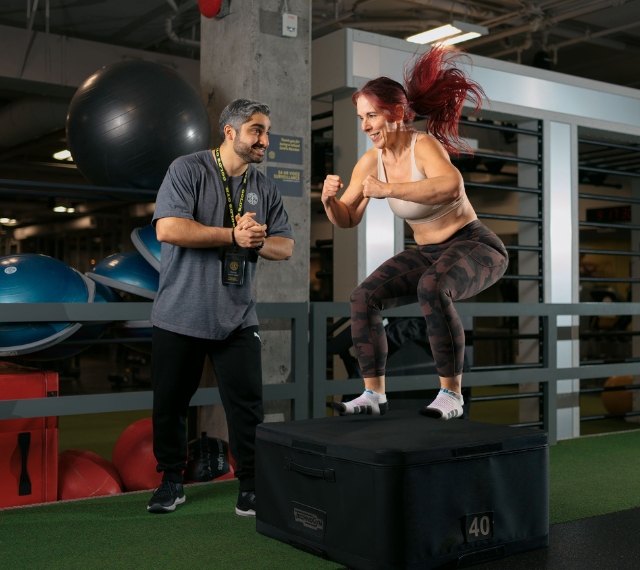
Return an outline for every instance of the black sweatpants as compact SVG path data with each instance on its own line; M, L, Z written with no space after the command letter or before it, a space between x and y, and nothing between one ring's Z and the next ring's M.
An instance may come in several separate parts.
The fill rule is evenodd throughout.
M261 356L261 344L257 325L237 330L224 340L209 340L174 333L157 327L153 327L151 373L154 397L153 414L154 453L164 480L182 482L187 456L187 443L186 424L189 402L199 386L206 355L210 357L215 371L221 398L226 414L229 433L230 451L237 464L236 476L240 483L240 491L250 491L255 489L255 438L256 426L263 421Z

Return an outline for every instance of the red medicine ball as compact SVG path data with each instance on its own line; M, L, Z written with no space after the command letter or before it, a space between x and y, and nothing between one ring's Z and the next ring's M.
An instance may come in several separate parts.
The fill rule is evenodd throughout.
M162 474L156 471L157 462L153 453L153 431L151 417L131 423L120 435L114 447L112 459L117 470L127 491L154 489L160 485L162 478Z
M77 449L71 449L59 453L58 500L66 500L117 494L122 493L122 483L117 471L111 462L93 452Z

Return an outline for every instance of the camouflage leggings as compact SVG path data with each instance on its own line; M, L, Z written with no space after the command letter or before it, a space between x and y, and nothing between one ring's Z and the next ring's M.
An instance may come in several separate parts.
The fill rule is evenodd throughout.
M508 264L508 255L500 239L477 219L465 226L444 243L422 246L401 252L381 265L355 289L351 296L352 339L363 377L384 376L387 356L387 341L381 315L381 310L419 302L426 320L428 335L438 376L451 377L462 373L465 341L463 326L453 305L453 301L469 298L497 282L504 273Z

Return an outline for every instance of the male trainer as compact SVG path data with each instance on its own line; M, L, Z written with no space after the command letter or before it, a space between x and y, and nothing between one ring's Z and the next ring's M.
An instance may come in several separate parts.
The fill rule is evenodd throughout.
M199 384L206 354L212 361L227 419L231 454L236 459L239 490L236 513L242 516L255 516L255 429L263 420L261 346L252 287L258 256L271 261L291 258L294 244L292 230L276 185L250 165L264 161L270 128L269 107L255 101L237 99L224 108L219 121L222 144L218 149L203 151L179 158L172 163L159 190L153 219L158 239L162 244L159 288L152 310L153 336L151 370L154 397L153 404L154 453L163 478L148 504L148 511L154 513L170 512L185 501L183 478L187 455L186 419L189 403Z

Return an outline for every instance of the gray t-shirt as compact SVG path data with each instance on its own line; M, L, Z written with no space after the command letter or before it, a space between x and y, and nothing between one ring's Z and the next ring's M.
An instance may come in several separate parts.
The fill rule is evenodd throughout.
M162 245L159 289L153 305L151 320L152 324L163 329L190 336L218 340L226 338L236 329L258 324L252 293L252 284L258 257L254 251L237 248L248 253L243 286L222 284L223 248L185 248L166 243ZM211 227L231 227L226 195L219 170L211 151L207 150L178 158L171 165L158 192L153 223L164 216L190 219ZM293 239L292 229L275 183L250 165L243 212L255 212L257 223L267 224L267 237L279 236ZM233 177L231 181L232 198L236 214L240 195L241 177Z

